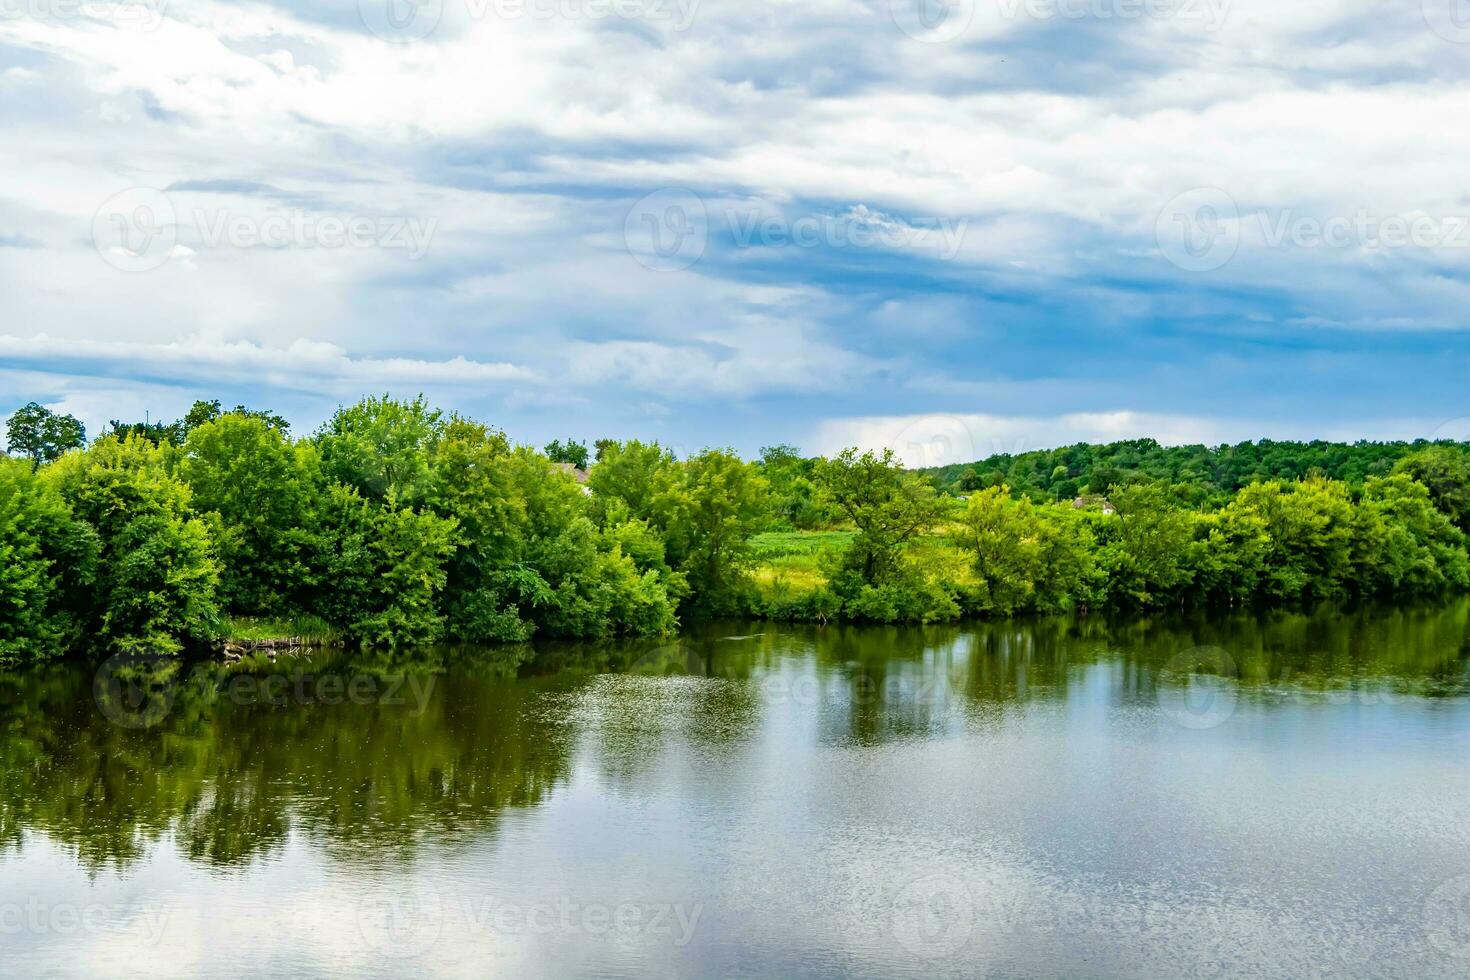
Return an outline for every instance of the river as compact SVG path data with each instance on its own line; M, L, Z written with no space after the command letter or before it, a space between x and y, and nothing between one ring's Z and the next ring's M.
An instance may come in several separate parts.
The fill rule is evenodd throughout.
M1429 608L1175 617L1146 620L1061 619L905 628L707 623L678 640L386 654L321 653L259 675L224 675L218 667L72 663L0 677L0 969L4 977L1164 977L1467 977L1470 969L1470 603Z

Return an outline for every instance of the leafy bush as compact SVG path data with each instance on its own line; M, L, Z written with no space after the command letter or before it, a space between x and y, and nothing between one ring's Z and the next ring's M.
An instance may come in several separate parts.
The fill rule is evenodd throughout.
M99 563L86 623L86 634L96 645L115 650L166 653L209 642L218 635L221 622L217 596L219 574L208 527L192 512L190 488L167 470L163 450L139 436L120 440L111 436L99 440L84 452L67 454L44 471L45 479L69 504L76 518L89 524L99 540Z
M446 581L445 564L454 552L458 523L432 514L366 499L355 489L338 484L329 488L321 505L319 524L323 585L317 596L319 614L329 622L341 626L351 639L374 645L389 646L431 642L442 635L444 620L437 603Z
M0 663L33 662L60 655L79 640L85 615L86 590L96 573L97 539L91 528L75 520L66 502L34 473L30 464L0 458Z

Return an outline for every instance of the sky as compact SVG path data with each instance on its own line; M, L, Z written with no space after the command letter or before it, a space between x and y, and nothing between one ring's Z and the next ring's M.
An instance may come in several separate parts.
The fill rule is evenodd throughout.
M1151 436L1169 444L1275 438L1470 438L1470 260L1470 4L1458 0L636 0L0 0L0 414L33 400L80 417L94 435L112 418L175 419L198 397L280 411L303 434L364 393L415 395L505 429L514 440L653 438L681 452L792 443L811 453L892 446L911 464L935 464L1078 442Z

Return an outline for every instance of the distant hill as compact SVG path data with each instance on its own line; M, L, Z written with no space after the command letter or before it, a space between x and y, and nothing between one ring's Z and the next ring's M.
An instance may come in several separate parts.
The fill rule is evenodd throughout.
M1213 447L1203 445L1164 447L1152 439L1135 439L1100 445L1079 444L1058 449L995 455L975 462L922 470L945 492L959 495L1005 483L1015 492L1039 499L1063 500L1087 493L1105 493L1110 486L1142 481L1182 485L1202 499L1227 495L1253 482L1277 478L1293 480L1316 474L1351 483L1360 483L1369 476L1388 474L1405 455L1439 444L1465 450L1466 444L1451 442L1359 442L1350 444L1321 441L1299 442L1265 440Z

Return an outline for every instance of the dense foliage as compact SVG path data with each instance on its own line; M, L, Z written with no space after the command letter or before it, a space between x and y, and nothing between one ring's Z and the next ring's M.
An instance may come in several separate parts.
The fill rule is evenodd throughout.
M926 471L941 490L958 495L1001 485L1039 501L1070 500L1079 495L1107 493L1112 486L1141 482L1176 486L1196 503L1223 504L1230 495L1253 483L1276 479L1291 481L1317 476L1359 486L1370 476L1388 476L1405 457L1423 450L1431 444L1398 442L1344 444L1316 441L1310 443L1266 440L1214 447L1201 445L1166 447L1149 438L1100 445L1078 444L1057 449L991 456L977 462L951 465Z
M342 408L314 435L295 439L277 415L201 401L178 423L120 423L87 447L78 423L29 404L9 421L13 459L0 459L0 661L37 661L71 650L174 652L218 642L235 616L318 623L356 642L387 647L436 641L523 642L535 636L591 638L672 633L684 617L734 614L790 619L902 622L1054 611L1260 604L1425 596L1469 588L1470 452L1460 444L1283 444L1168 450L1146 440L975 463L945 493L928 474L905 471L891 453L845 451L830 459L807 459L788 446L766 449L757 463L714 448L682 460L654 442L597 440L593 462L584 443L557 441L542 452L515 446L499 430L410 401L381 397Z

